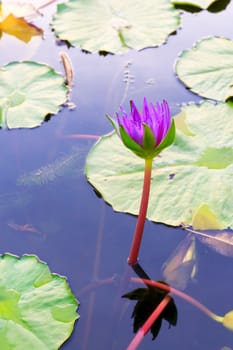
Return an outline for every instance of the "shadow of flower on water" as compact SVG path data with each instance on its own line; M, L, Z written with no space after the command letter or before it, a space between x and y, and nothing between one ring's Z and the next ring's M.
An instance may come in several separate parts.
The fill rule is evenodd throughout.
M121 296L125 298L138 301L134 307L132 315L133 321L133 329L134 333L141 331L141 338L143 338L150 329L153 341L157 336L161 328L162 320L165 319L169 324L169 328L171 325L176 327L178 314L176 306L172 297L168 295L168 291L163 290L154 286L146 285L146 288L138 288L133 290ZM139 264L134 264L133 269L138 276L144 280L151 280ZM167 283L160 281L158 281L168 287L169 287ZM134 346L127 348L130 349L134 349L136 345L132 345Z

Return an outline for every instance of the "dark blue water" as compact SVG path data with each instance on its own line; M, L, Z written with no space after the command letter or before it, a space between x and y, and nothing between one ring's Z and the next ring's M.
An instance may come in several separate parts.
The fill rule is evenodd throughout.
M135 275L127 266L126 262L136 221L135 217L115 212L96 195L84 176L85 158L93 144L94 140L64 139L60 137L72 133L101 135L111 131L111 126L104 116L106 112L113 115L121 102L126 106L132 97L139 105L145 95L151 101L167 99L174 114L179 111L179 105L184 102L200 101L199 97L189 92L177 79L173 71L174 63L180 51L191 47L195 41L211 35L224 36L232 39L233 35L232 19L233 3L225 11L215 14L204 12L196 14L183 13L181 27L177 34L170 37L166 45L137 52L131 51L127 54L102 56L82 53L78 48L68 48L58 45L49 26L50 17L55 10L55 5L44 10L44 18L34 21L45 29L45 37L43 41L37 39L33 40L27 45L5 36L0 43L0 62L2 66L10 61L30 59L48 64L58 71L63 72L59 56L59 51L66 51L72 60L75 77L75 83L72 94L72 101L78 106L72 112L65 108L40 127L32 130L1 131L0 140L0 160L1 164L0 181L0 207L1 253L9 252L17 255L28 254L35 254L42 260L47 262L52 271L66 276L73 292L81 303L79 310L81 317L77 323L72 337L62 346L63 350L82 350L125 349L133 336L131 315L134 303L121 298L123 294L139 286L124 282L124 277L128 274ZM233 334L205 316L198 310L184 301L175 297L178 314L178 326L168 329L168 324L164 321L160 334L153 343L149 333L140 346L140 349L219 350L225 346L233 347ZM233 308L232 287L232 260L217 254L201 244L197 242L198 262L198 272L194 282L189 283L186 292L198 299L221 316ZM140 255L140 263L152 279L162 279L161 267L185 235L182 230L147 222ZM76 169L44 184L31 186L17 185L18 179L24 174L52 163L58 158L71 152L73 145L81 150ZM39 230L41 234L16 231L8 225L13 222L19 224L30 223ZM123 80L128 70L132 78L128 88Z

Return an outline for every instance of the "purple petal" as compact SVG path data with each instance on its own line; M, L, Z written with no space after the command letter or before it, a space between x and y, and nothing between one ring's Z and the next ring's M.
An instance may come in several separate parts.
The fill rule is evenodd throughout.
M170 111L168 105L166 101L163 101L163 102L160 107L161 115L161 117L158 129L158 138L156 143L158 145L162 142L166 135L168 130L169 130L171 122L170 115Z
M131 112L128 115L121 105L120 110L120 114L116 113L118 125L123 127L124 129L133 140L141 146L143 141L144 133L144 124L148 125L153 133L156 141L156 146L158 146L164 139L171 124L170 112L168 104L165 100L161 103L157 102L154 106L151 102L149 105L145 97L143 103L143 110L140 114L134 102L135 101L130 101Z
M146 98L144 98L143 107L143 122L144 122L149 125L150 123L151 125L151 115L148 105Z
M133 100L130 101L131 111L131 116L132 116L134 121L138 123L142 122L141 121L141 116L137 109L137 108Z

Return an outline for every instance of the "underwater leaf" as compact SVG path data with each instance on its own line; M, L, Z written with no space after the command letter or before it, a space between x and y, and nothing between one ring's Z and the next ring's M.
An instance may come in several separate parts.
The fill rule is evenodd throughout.
M201 204L193 214L192 222L192 226L194 230L212 230L210 229L216 230L220 230L224 228L225 227L222 227L217 218L215 214L212 210L208 205L208 204L203 203L205 204Z
M175 116L175 128L178 129L184 134L188 136L193 136L196 134L193 134L187 126L185 118L186 118L186 113L183 111Z
M162 273L165 281L173 287L183 290L187 287L189 281L195 278L197 271L197 258L195 238L190 232L184 240L178 245L173 253L164 264L162 267Z
M191 226L193 214L201 204L206 203L214 213L221 227L233 227L232 205L233 191L233 106L232 102L216 104L206 101L199 105L191 104L182 107L182 111L185 115L185 122L192 135L188 135L177 128L176 137L174 143L160 154L153 162L150 197L147 218L153 221L165 223L169 225L178 226L182 223ZM86 175L88 180L103 197L105 201L112 205L116 211L138 214L143 182L144 162L125 148L120 139L114 132L100 138L88 154L86 162Z
M49 114L54 114L58 112L59 106L65 103L67 88L64 83L64 78L47 65L40 64L32 61L26 62L12 62L0 69L0 78L1 82L0 87L0 107L2 112L1 114L0 127L17 128L31 128L39 126L43 122L45 117Z
M231 311L224 315L223 321L223 325L228 329L232 331L233 331L233 310L231 310Z
M0 330L0 341L1 349L12 349L55 350L59 348L70 335L73 329L74 323L79 316L76 311L79 304L72 293L65 278L51 273L47 265L34 256L24 255L20 258L10 254L6 254L0 257L0 321L1 325Z
M195 93L201 96L212 99L223 101L233 97L233 67L232 63L233 47L233 41L220 37L209 37L211 38L204 39L196 43L192 49L183 51L180 55L175 66L175 70L180 80Z
M21 192L10 192L0 193L0 218L4 215L9 215L9 211L14 209L15 208L20 211L21 209L26 207L30 202L31 200L31 196L28 192L24 192L20 191Z
M229 257L233 257L233 231L227 230L220 231L218 230L210 230L212 231L207 230L203 232L204 231L198 231L190 229L192 228L186 227L184 225L184 229L193 234L204 244L218 253L225 256Z
M119 53L133 49L140 50L146 47L157 46L165 42L170 34L176 31L180 22L180 17L179 13L168 0L156 0L156 2L149 0L145 2L138 0L126 0L123 2L116 0L110 2L103 0L78 0L70 0L57 6L57 12L52 21L52 27L59 39L69 41L71 45L81 47L81 49L92 52L104 51L114 53Z
M26 43L30 41L33 36L43 35L43 30L37 27L26 21L23 15L29 14L29 7L31 14L35 12L35 8L33 11L33 6L28 4L21 4L17 6L17 4L0 4L0 31L7 34L12 35L16 37Z
M210 207L206 204L201 204L193 214L192 223L193 230L183 227L189 232L196 234L197 238L203 243L220 254L225 255L223 256L233 257L233 234L230 230L226 231L227 230L221 231L223 227ZM202 230L200 232L195 230Z
M72 169L76 167L77 169L77 162L80 158L80 148L73 148L71 152L58 158L54 161L42 167L32 171L32 172L21 175L17 180L17 184L20 185L30 186L35 185L41 185L49 183L55 181L58 177L66 174Z
M153 312L163 299L167 293L161 290L156 288L151 287L149 288L139 288L132 291L128 293L123 295L122 298L126 298L132 300L138 300L134 308L132 315L133 321L134 319L133 326L134 334L141 328L148 318ZM169 303L154 323L151 328L152 337L153 341L157 336L160 330L162 323L163 318L171 325L175 326L177 322L177 309L173 300L172 297Z

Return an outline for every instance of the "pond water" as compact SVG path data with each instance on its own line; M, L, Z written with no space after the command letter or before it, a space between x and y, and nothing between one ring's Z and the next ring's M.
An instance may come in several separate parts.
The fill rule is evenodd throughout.
M111 126L105 117L106 113L113 115L121 103L128 108L128 101L133 98L139 105L145 95L151 101L166 99L169 103L173 115L177 113L182 103L202 100L186 89L177 79L173 70L174 63L181 50L192 47L195 41L211 35L233 38L232 16L233 8L232 2L224 11L212 14L205 11L195 14L183 13L181 29L174 35L170 36L166 44L158 48L150 48L139 52L131 51L125 54L101 56L97 54L87 54L76 48L58 44L48 25L56 7L52 5L45 9L43 18L39 18L34 22L45 29L45 40L35 39L26 45L5 34L0 43L0 64L4 65L13 60L33 60L48 64L59 72L63 72L59 54L62 50L69 54L74 70L74 86L71 99L76 105L75 109L64 108L40 127L30 130L1 130L0 145L1 149L0 202L1 253L9 252L17 255L34 254L47 263L52 271L66 276L73 292L81 304L79 311L81 316L70 339L61 348L65 350L81 350L126 349L133 336L131 315L135 302L122 299L122 295L141 285L126 282L128 276L135 275L127 265L127 259L137 217L116 212L99 197L87 181L84 174L85 158L95 141L91 139L75 139L64 137L71 134L102 135L111 131ZM178 297L174 297L178 312L177 326L169 328L165 320L157 338L153 342L149 333L140 345L139 349L220 350L226 347L233 348L233 334ZM196 298L216 313L222 315L233 309L232 285L232 260L216 253L197 241L196 245L198 269L194 280L189 282L185 292ZM152 279L163 280L162 266L186 235L185 231L147 221L140 254L140 264ZM57 175L54 162L69 154L76 154L76 166ZM29 223L37 229L37 233L15 230L11 224L23 225ZM43 174L33 183L33 172L42 168ZM55 178L50 178L52 172Z

